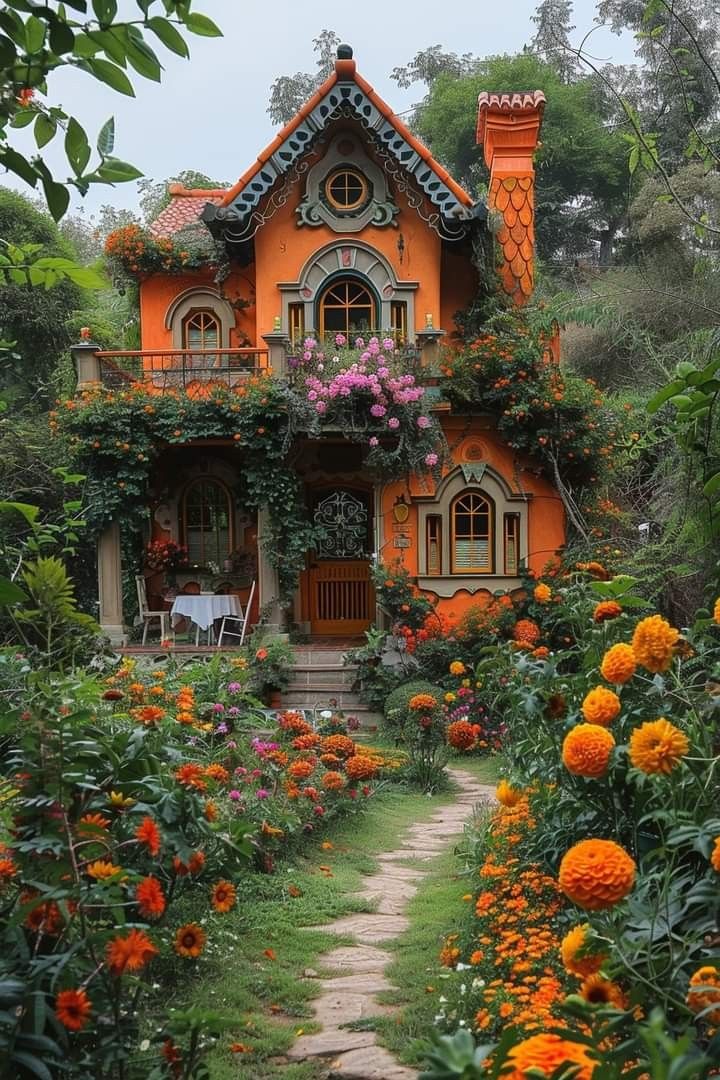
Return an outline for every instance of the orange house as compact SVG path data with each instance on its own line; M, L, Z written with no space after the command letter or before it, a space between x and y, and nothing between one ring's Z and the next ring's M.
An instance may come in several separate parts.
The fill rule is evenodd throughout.
M428 383L440 348L457 333L455 317L476 295L479 278L472 259L473 243L488 235L490 207L501 287L521 305L533 290L533 159L545 101L541 92L479 96L478 134L491 174L488 204L472 200L358 73L349 46L340 46L333 73L230 190L198 191L171 184L169 204L151 227L157 237L172 236L191 223L203 223L223 255L222 275L211 269L147 275L140 285L142 349L134 356L87 351L79 360L80 381L122 379L131 361L153 388L196 388L218 379L233 383L270 367L273 379L284 379L305 338L391 336L402 358ZM184 543L198 572L180 575L180 588L197 589L200 569L214 568L213 587L245 593L251 576L258 580L258 610L270 627L289 622L314 635L350 635L366 629L377 617L370 573L373 560L386 563L399 558L446 613L455 614L499 591L519 588L521 563L539 570L564 542L564 513L557 491L499 438L491 415L454 415L429 384L425 399L444 429L452 459L437 482L426 475L386 484L374 482L364 467L365 448L330 431L297 442L291 460L306 493L308 514L324 527L327 539L311 552L289 611L279 611L277 573L264 553L265 511L249 512L233 498L242 458L230 441L210 439L166 447L157 460L148 536ZM110 527L99 540L101 622L115 641L123 636L118 528ZM151 606L158 605L163 575L148 575Z

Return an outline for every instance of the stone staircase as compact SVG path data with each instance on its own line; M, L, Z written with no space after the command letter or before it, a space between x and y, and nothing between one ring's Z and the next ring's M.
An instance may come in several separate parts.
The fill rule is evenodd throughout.
M348 646L308 645L294 646L295 659L292 668L291 683L282 695L283 709L316 709L337 708L347 716L355 716L360 722L361 728L366 730L382 720L381 715L374 712L361 702L358 693L352 689L357 673L357 666L343 660Z

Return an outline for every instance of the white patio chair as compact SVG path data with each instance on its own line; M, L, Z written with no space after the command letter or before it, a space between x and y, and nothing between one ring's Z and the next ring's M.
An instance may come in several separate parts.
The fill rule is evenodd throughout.
M153 611L148 608L147 587L145 577L139 575L135 577L140 616L143 621L142 645L146 644L148 628L151 621L159 620L160 626L160 642L170 639L170 629L169 610Z
M222 646L224 636L238 639L237 643L238 647L242 647L246 635L247 623L250 613L253 601L256 586L256 582L253 580L250 591L248 600L244 612L240 604L241 611L240 615L227 615L223 617L220 630L218 637L218 647ZM228 624L234 625L234 629L228 629Z

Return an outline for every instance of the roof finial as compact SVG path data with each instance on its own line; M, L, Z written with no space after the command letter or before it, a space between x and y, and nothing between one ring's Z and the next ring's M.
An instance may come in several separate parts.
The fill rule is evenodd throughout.
M340 44L337 48L337 59L342 60L349 60L353 58L353 48L348 44Z

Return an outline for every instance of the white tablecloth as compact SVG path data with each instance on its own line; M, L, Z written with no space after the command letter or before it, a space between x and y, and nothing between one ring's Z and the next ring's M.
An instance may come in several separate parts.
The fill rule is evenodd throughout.
M176 625L182 618L188 618L203 630L207 630L215 620L227 615L242 617L242 611L237 595L195 595L180 595L174 601L170 612L172 624Z

